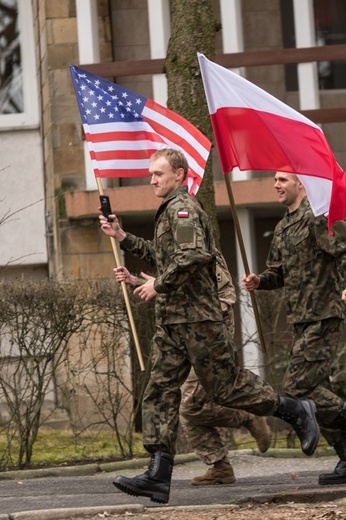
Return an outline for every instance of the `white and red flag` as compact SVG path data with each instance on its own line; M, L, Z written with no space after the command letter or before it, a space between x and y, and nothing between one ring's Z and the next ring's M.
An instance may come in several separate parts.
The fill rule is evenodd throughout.
M229 173L235 166L242 170L253 170L280 171L297 174L305 187L310 204L315 215L328 214L329 231L335 221L346 219L346 174L338 164L320 127L298 112L242 77L210 61L203 54L197 53L210 115L223 173Z
M169 147L181 150L186 156L189 166L187 182L190 194L196 195L203 178L205 167L211 147L210 141L193 125L183 117L161 105L135 92L97 76L76 66L70 66L70 71L95 175L100 178L123 177L148 177L149 158L156 150Z

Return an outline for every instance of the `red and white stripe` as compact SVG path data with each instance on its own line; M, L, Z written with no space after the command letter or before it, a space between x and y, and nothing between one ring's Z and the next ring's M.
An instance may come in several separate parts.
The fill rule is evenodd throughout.
M329 212L329 223L330 229L334 221L346 219L346 175L338 164L320 127L293 109L242 77L210 61L203 54L198 54L199 62L212 124L223 172L228 173L236 166L241 170L253 170L280 171L298 174L304 185L312 208L316 215Z
M118 122L87 125L83 125L93 165L94 172L97 177L148 177L149 158L157 150L168 147L181 150L186 157L189 165L188 180L189 192L195 196L202 181L211 146L210 141L193 125L183 117L151 100L147 100L141 116L145 121L139 121L128 123Z

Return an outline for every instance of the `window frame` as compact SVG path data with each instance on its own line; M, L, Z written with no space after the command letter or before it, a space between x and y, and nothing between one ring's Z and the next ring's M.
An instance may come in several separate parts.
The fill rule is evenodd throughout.
M294 13L295 7L294 0L280 0L281 29L283 40L283 49L296 48L295 22L294 21L295 17ZM321 85L323 80L318 65L324 61L326 61L331 64L332 69L334 69L334 76L333 80L335 80L335 68L340 70L339 67L341 66L343 71L345 59L337 58L334 60L322 60L317 63L317 78L318 92L324 94L342 92L346 90L346 86L343 84L333 85L329 87ZM298 63L284 63L285 77L284 78L285 84L286 92L299 92L298 67ZM312 25L314 29L315 39L315 46L319 47L317 40L317 35L316 12L313 8L312 17L309 21ZM333 43L327 43L323 46L333 45ZM340 44L345 45L345 43Z
M32 6L28 0L17 0L19 38L21 50L21 61L23 84L23 99L24 111L19 113L11 114L0 114L0 131L11 130L16 130L25 128L30 129L37 128L39 124L38 92L35 47Z

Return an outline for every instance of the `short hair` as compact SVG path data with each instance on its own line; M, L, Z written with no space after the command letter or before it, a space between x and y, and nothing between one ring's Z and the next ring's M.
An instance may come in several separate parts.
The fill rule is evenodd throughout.
M297 182L301 182L297 174L292 172L276 171L275 175L277 174L281 175L279 174L292 175L290 176L295 177L295 179Z
M155 160L161 157L165 157L167 160L173 171L175 171L182 167L184 174L184 181L186 177L189 169L189 166L187 160L184 154L180 150L169 148L166 148L155 151L150 158L150 161Z

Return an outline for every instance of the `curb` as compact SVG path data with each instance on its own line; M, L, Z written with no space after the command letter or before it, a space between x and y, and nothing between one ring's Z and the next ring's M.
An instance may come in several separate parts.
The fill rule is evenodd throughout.
M0 480L20 480L36 478L74 476L87 476L102 472L117 472L126 469L135 469L144 467L148 465L150 459L146 457L135 459L98 464L96 463L76 466L56 467L47 468L9 471L0 473ZM299 449L275 449L269 449L266 453L262 453L254 449L234 450L229 452L232 458L248 453L253 455L262 457L285 458L307 458ZM176 455L174 462L175 465L200 460L194 453ZM336 452L330 447L317 449L313 457L334 456Z
M253 450L253 453L257 455L262 457L283 458L306 458L307 456L302 452L300 448L285 448L281 449L276 448L270 449L266 452L262 453L257 450ZM315 458L332 456L336 456L335 450L331 447L324 447L322 448L318 448L315 452L312 457L307 458ZM233 457L233 453L237 452L231 452Z
M0 515L0 520L64 520L82 516L98 515L102 515L106 516L113 513L120 514L129 514L134 515L143 512L146 508L141 505L132 504L132 505L111 506L103 507L73 508L65 508L45 510L36 510L14 513L10 515L6 515L2 518L3 515Z
M100 507L78 508L71 508L43 510L30 511L14 513L10 515L0 515L0 520L64 520L68 519L71 520L76 517L88 517L92 515L97 515L106 517L113 514L135 515L141 513L148 513L148 517L153 508L147 507L137 504L114 506ZM154 507L155 513L161 513L165 514L169 511L203 511L207 510L212 512L214 510L226 510L232 507L231 503L227 504L218 504L204 505L167 507ZM346 506L346 499L342 498L334 501L335 505Z
M76 466L59 467L10 471L0 473L0 480L20 480L37 478L52 477L84 476L91 475L102 472L116 472L120 470L146 467L151 459L147 458L134 459L107 463L95 464L88 464ZM175 464L184 463L199 460L197 456L191 453L192 454L187 454L177 455L175 459Z

